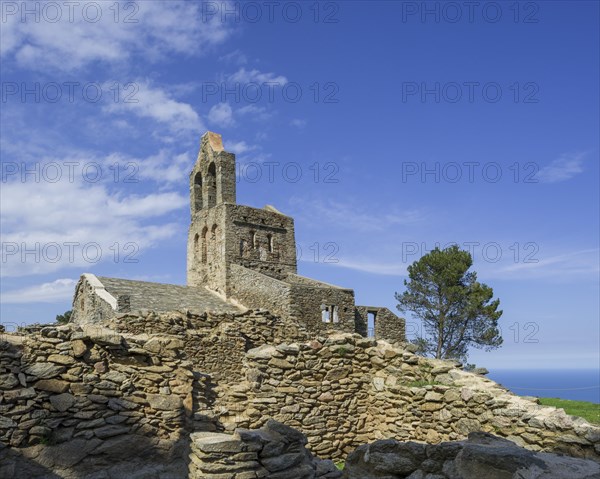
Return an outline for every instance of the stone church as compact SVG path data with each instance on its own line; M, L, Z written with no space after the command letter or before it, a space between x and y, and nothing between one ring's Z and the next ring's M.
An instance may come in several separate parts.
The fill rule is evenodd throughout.
M298 275L294 226L294 220L270 205L261 209L237 204L235 154L225 151L220 134L208 132L201 137L199 154L190 175L190 195L191 217L187 248L187 286L171 285L95 276L88 273L83 275L77 284L73 304L73 320L80 323L106 320L118 313L125 313L143 309L157 311L187 310L197 313L209 312L232 313L252 309L267 309L274 315L294 321L313 333L337 330L393 341L405 341L405 322L387 308L355 305L354 290L336 286Z

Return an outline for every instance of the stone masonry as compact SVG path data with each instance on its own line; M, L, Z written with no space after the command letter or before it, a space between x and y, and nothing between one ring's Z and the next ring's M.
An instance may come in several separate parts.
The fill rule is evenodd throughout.
M384 307L355 305L353 291L297 275L293 219L268 206L262 210L235 204L235 157L224 150L220 136L209 132L202 137L199 156L190 178L192 216L188 246L188 286L180 286L83 275L76 287L71 324L63 325L38 325L7 333L0 328L0 476L34 479L171 479L340 478L331 460L349 460L348 478L466 479L472 477L540 477L538 469L581 468L583 478L598 479L593 464L569 463L542 454L552 452L600 462L600 427L516 395L483 376L465 371L457 362L428 359L415 355L415 346L405 342L404 321ZM502 450L531 459L521 476L512 476ZM484 445L486 459L471 460ZM488 462L499 460L508 472ZM528 450L519 452L504 439ZM486 433L497 435L490 447Z
M356 306L352 289L340 287L297 275L297 265L294 220L270 205L262 209L236 204L235 155L225 151L220 135L208 131L201 139L198 158L190 174L190 197L191 223L189 228L187 248L187 287L101 277L85 273L76 287L73 305L73 317L75 322L93 322L108 319L115 314L142 309L161 311L185 309L199 313L210 311L216 312L264 308L278 316L292 320L314 334L331 330L350 332L392 341L403 341L405 337L405 322L386 308ZM369 329L369 314L372 325Z
M153 312L147 311L120 313L103 323L27 328L14 334L4 334L0 341L0 477L113 479L120 478L178 479L202 477L228 478L287 477L340 477L328 462L313 458L342 460L363 444L384 439L437 443L464 439L473 431L484 431L503 437L533 451L547 451L600 461L600 427L513 394L485 377L463 371L457 363L416 357L410 345L365 338L355 333L333 333L316 337L289 320L258 310L230 313ZM238 447L235 457L226 455L221 447ZM304 436L293 434L287 427L297 428Z

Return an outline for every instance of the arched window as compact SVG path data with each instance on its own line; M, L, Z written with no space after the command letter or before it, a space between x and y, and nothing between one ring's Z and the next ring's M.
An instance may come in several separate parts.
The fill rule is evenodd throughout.
M204 227L202 231L202 243L201 247L202 251L201 260L203 264L207 264L207 244L208 228Z
M211 245L210 249L211 253L211 257L213 261L220 259L220 254L218 240L218 227L215 223L211 229Z
M251 235L252 247L255 249L257 249L258 245L258 239L257 234L255 231L251 231Z
M199 251L199 234L196 233L194 237L193 247L193 251L194 259L197 260Z
M267 235L268 245L268 251L272 253L274 250L273 236L270 234Z
M194 212L201 210L203 206L202 189L202 176L199 171L194 177L193 190L193 202Z
M208 168L208 172L206 180L207 198L207 207L212 207L216 205L216 186L217 182L216 175L216 168L214 162L211 162Z

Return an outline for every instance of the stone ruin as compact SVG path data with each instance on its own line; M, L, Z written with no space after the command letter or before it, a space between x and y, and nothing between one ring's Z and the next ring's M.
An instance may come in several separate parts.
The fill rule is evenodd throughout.
M433 475L444 463L429 461L424 445L405 468L405 448L387 445L389 440L440 444L463 439L479 430L501 436L533 452L552 452L582 458L567 464L588 472L600 462L600 427L513 394L483 376L463 371L456 363L416 357L410 345L366 338L354 333L335 333L314 336L267 311L254 310L239 313L138 312L120 313L103 324L73 324L28 328L3 336L0 342L0 478L130 479L325 478L341 477L330 461L347 461L347 477L375 478L408 477L407 468L415 466L411 479L465 479L478 476ZM372 453L364 454L365 443L373 443ZM455 462L465 455L456 455L445 459ZM564 476L591 479L593 475Z
M221 136L208 131L202 138L198 157L190 175L190 195L191 217L187 247L187 287L109 278L101 278L85 273L77 286L73 306L73 321L78 322L93 322L108 319L116 313L127 312L141 308L162 311L186 309L198 312L207 311L220 312L263 308L280 317L291 319L314 334L330 330L358 333L362 335L393 341L405 340L405 322L385 307L355 306L353 290L336 286L298 275L294 226L294 220L271 206L261 209L236 204L236 178L235 155L224 150Z
M332 461L346 461L345 478L469 479L474 478L558 478L567 469L573 478L600 479L600 427L516 395L483 376L463 371L459 363L424 358L414 354L414 346L404 341L404 322L387 310L354 305L353 292L296 275L292 220L271 208L262 211L236 205L231 172L233 156L223 151L219 136L209 133L203 137L199 161L192 172L192 221L188 254L188 286L166 285L84 275L76 288L71 324L26 327L0 336L0 478L170 479L341 478ZM364 317L371 312L377 313L374 331L366 331Z

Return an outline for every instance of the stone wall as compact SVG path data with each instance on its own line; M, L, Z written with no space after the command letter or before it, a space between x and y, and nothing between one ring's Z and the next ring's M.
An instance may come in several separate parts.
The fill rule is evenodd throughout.
M336 331L355 332L355 321L354 292L350 289L341 288L293 274L287 275L285 281L280 280L266 276L256 271L232 263L230 267L231 288L228 294L237 301L251 308L263 307L280 317L287 318L314 334L323 333L329 331ZM323 306L329 308L329 322L323 322L322 311ZM336 307L337 322L334 320L332 306ZM395 328L404 324L397 318Z
M214 207L198 211L193 214L188 234L187 251L187 284L191 286L205 286L224 295L226 292L227 278L226 251L226 204L220 204Z
M191 438L190 471L189 479L249 479L263 477L274 479L329 479L340 478L341 474L331 460L321 460L314 457L305 449L306 437L294 429L270 419L261 430L237 430L233 435L214 433L194 433Z
M405 329L405 320L397 316L387 308L381 307L356 306L356 316L355 320L356 328L356 332L364 336L374 337L376 339L384 339L392 343L397 342L406 342ZM374 330L369 332L368 325L368 317L369 313L374 314Z
M295 273L297 269L297 264L294 222L293 218L283 214L271 207L260 209L247 206L230 204L226 206L227 250L227 259L228 263L238 264L278 279L283 279L289 273Z
M96 478L123 477L158 478L160 474L186 477L188 458L182 453L187 449L193 418L194 402L206 403L206 391L201 381L195 381L191 363L183 359L179 353L181 345L176 338L124 338L107 329L89 325L80 328L65 326L42 328L40 332L29 336L5 335L0 341L0 477L47 478L53 477L72 478L79 477Z
M290 315L295 320L304 324L308 330L315 334L327 330L335 330L349 332L355 332L355 315L354 290L341 288L307 278L296 275L288 275L287 280L290 285L290 296L291 300ZM324 322L322 316L322 306L328 307L328 322ZM332 306L336 308L337 322L333 316Z
M94 275L84 274L81 277L76 286L72 308L72 315L71 320L78 323L91 322L99 322L110 319L118 307L118 303L117 298L108 293L102 284Z
M117 315L109 324L117 333L141 335L163 334L176 337L180 341L181 353L193 363L195 370L211 375L219 385L224 386L238 382L243 376L243 362L246 351L264 344L276 344L290 340L307 339L308 335L304 329L289 321L283 320L266 311L249 310L243 313L229 314L204 313L199 315L188 312L157 313L150 311Z
M288 285L282 281L262 274L251 269L235 264L230 264L230 275L231 285L227 295L249 308L264 308L276 315L285 318L290 318L290 290Z
M375 320L375 339L384 339L392 343L397 342L406 342L405 329L405 320L399 317L387 308L382 307L377 309Z
M26 477L72 477L109 478L126 476L156 478L161 474L187 478L190 432L233 433L237 428L261 428L271 417L307 435L308 449L320 458L341 459L362 444L381 439L413 440L431 443L464 439L470 432L481 430L505 437L533 451L556 451L600 461L600 427L514 395L485 377L463 371L455 363L422 358L412 354L412 348L344 333L315 337L294 324L263 311L248 311L244 313L195 315L188 312L119 314L103 327L89 324L31 328L31 334L5 334L0 347L0 476L13 477L15 471L26 471ZM224 461L224 457L202 457L211 451L195 446L196 464ZM253 467L266 467L259 453ZM253 477L248 470L235 477Z
M454 363L421 358L406 350L382 341L377 342L354 335L340 334L305 343L273 346L267 345L248 351L244 365L247 381L236 388L236 395L228 397L222 407L230 412L225 419L231 426L254 428L260 427L270 417L300 430L307 435L310 449L320 457L341 458L363 443L379 439L390 438L438 443L442 441L463 439L472 431L481 430L503 436L529 449L562 452L581 457L600 459L600 427L589 424L584 419L567 416L562 409L539 406L531 401L514 395L497 384L481 376L465 372Z

